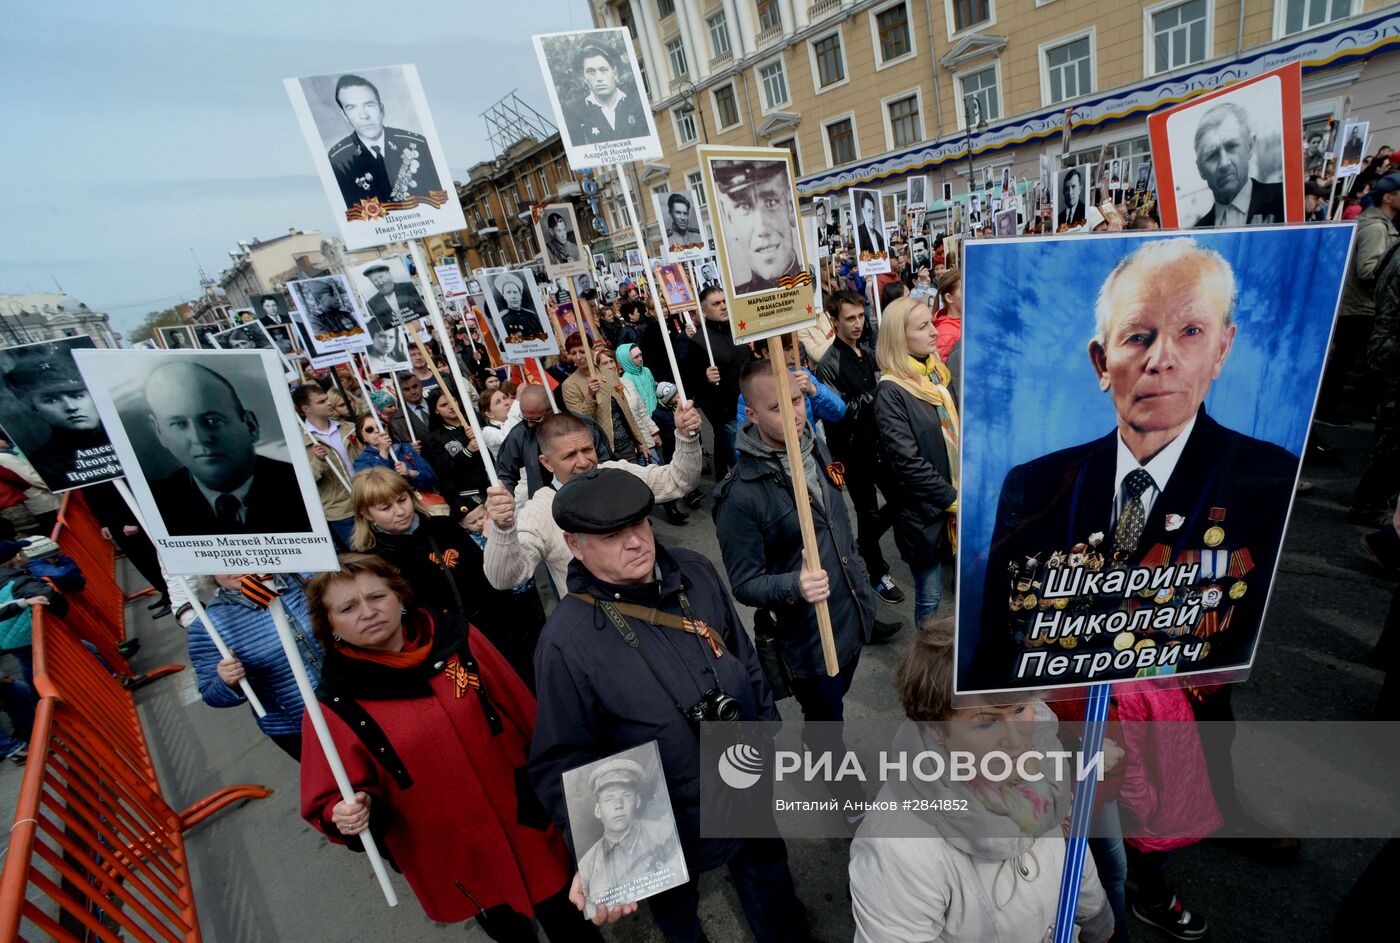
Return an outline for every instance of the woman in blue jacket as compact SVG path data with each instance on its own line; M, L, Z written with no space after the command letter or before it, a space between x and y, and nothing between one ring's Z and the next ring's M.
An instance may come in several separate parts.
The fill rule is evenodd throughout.
M407 480L419 491L435 491L437 482L435 472L426 460L416 451L411 443L396 443L371 413L367 413L360 416L356 423L356 434L365 447L354 461L353 470L358 473L368 468L383 467L396 472Z
M245 678L265 708L266 716L256 719L261 730L280 748L299 762L301 754L303 702L291 668L283 651L270 613L245 598L239 587L244 574L229 574L201 579L201 586L217 585L217 590L205 609L233 656L223 660L200 620L192 621L187 629L189 654L197 675L201 697L209 707L234 707L248 703L238 684ZM300 653L313 687L318 683L323 661L322 649L315 638L301 581L293 575L274 576Z

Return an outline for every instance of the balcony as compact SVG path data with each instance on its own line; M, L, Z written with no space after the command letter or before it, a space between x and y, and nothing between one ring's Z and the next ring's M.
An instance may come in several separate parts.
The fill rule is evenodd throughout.
M582 196L582 185L575 181L564 180L560 182L557 192L559 196L564 198Z
M723 65L732 61L733 57L732 50L726 50L726 51L713 57L710 61L711 69L717 69Z
M842 4L842 0L816 0L808 6L808 17L810 21L814 21L823 16L840 8Z
M756 43L759 48L764 47L782 38L783 30L781 23L775 23L775 24L759 32L756 38Z
M481 221L476 231L479 237L485 237L498 235L500 231L497 222L496 218L488 218Z

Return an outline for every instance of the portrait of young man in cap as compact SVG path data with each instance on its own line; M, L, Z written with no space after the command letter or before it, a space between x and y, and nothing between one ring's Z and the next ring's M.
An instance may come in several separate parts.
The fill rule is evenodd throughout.
M801 272L800 237L787 161L779 159L712 159L710 165L716 188L729 269L736 282L734 293L741 296L785 287Z

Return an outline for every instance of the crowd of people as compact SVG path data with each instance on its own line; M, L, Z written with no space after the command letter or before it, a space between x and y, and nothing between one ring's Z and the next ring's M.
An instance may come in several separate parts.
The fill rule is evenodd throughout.
M1026 747L1083 709L1080 701L953 704L952 622L947 616L958 515L963 284L955 253L937 233L909 231L908 219L890 241L892 272L863 279L839 235L819 270L825 312L782 344L783 361L731 338L725 289L707 285L694 312L667 309L657 318L645 283L625 283L616 297L585 296L597 319L582 321L540 373L492 362L471 321L456 326L452 349L411 349L410 370L395 377L355 376L353 364L305 376L291 393L322 508L341 556L339 572L275 577L296 641L356 795L343 801L320 741L303 731L304 706L269 613L243 595L240 573L200 581L206 611L233 653L221 658L185 599L173 599L206 705L241 708L245 680L267 708L258 727L301 768L301 814L331 841L356 848L367 830L408 881L429 919L477 922L492 940L566 940L602 939L596 927L630 917L636 901L587 911L562 782L563 772L655 740L690 880L642 903L667 941L702 941L698 875L724 866L757 941L813 939L781 838L712 838L700 830L699 722L718 719L775 720L790 696L811 751L843 751L838 726L865 647L908 638L892 682L908 721L895 747L940 754ZM848 813L850 888L857 940L1041 940L1055 915L1073 781L1046 779L1038 783L885 785L882 798L970 801L974 816L910 820L896 813ZM1164 867L1173 851L1223 828L1246 832L1230 779L1217 775L1214 748L1198 738L1154 739L1129 721L1206 719L1186 688L1165 688L1114 697L1108 781L1100 787L1076 915L1083 941L1128 940L1130 912L1178 940L1202 939L1208 922L1182 902ZM1400 436L1400 256L1395 251L1400 181L1379 156L1352 188L1358 233L1317 422L1336 427L1375 413L1377 438L1350 511L1376 561L1393 570L1400 562L1400 513L1394 510ZM24 655L31 607L65 605L53 582L38 579L13 531L0 534L0 647ZM55 508L22 458L0 449L1 530L24 511L29 534L51 530ZM158 590L165 588L150 544L100 485L85 492L106 530ZM707 499L720 552L716 560L659 537L651 519L692 528ZM32 711L31 661L23 678L0 683L14 733L0 753L20 754ZM793 484L804 479L817 553L808 559ZM830 612L837 672L829 675L814 606ZM1297 854L1297 841L1258 839L1248 849L1276 861ZM1399 594L1377 655L1395 673ZM912 592L915 628L880 618L880 605L901 603ZM1155 226L1149 202L1101 226ZM1388 680L1379 715L1396 718L1397 687ZM859 789L833 782L834 798L860 798ZM473 402L458 402L457 368ZM930 253L909 265L915 239ZM881 551L890 530L898 561ZM1363 384L1345 385L1361 363Z

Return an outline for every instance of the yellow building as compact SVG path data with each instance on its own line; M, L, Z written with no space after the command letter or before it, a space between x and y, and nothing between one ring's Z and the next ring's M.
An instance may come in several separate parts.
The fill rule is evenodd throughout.
M1372 121L1372 148L1400 135L1396 88L1400 85L1400 5L1370 0L1165 0L1153 3L1087 0L594 0L595 24L628 27L640 57L665 157L638 167L637 175L647 190L692 187L706 206L695 150L700 143L788 147L794 154L801 196L840 195L852 184L902 192L911 173L930 176L932 210L940 209L943 181L965 193L970 145L977 176L1009 167L1015 178L1037 179L1040 154L1060 154L1066 110L1072 110L1072 134L1066 164L1097 161L1101 148L1132 165L1149 154L1145 117L1164 105L1295 60L1303 62L1303 119L1309 131L1349 117ZM656 241L655 216L649 205L641 212Z

